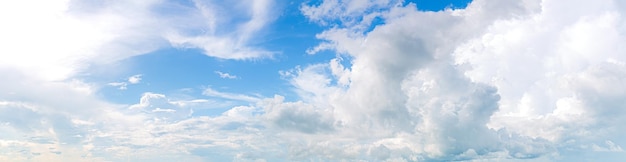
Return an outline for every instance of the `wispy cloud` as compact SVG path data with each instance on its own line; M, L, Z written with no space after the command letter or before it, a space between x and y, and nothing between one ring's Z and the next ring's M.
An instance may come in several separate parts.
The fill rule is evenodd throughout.
M228 74L230 73L227 73L219 71L215 71L216 74L218 74L220 78L233 79L237 79L238 77L239 76Z
M0 1L0 18L6 23L0 31L0 42L5 45L0 50L0 61L2 65L18 68L24 74L48 80L62 80L67 79L94 63L108 63L147 53L162 48L176 47L185 48L197 48L205 51L207 56L225 59L254 59L272 57L275 52L269 51L252 43L280 13L275 10L273 0L251 0L239 1L235 3L212 1L193 1L186 3L179 1L160 1L149 0L141 2L109 1L105 3L74 1L50 1L35 6L29 1Z
M119 87L117 88L121 90L126 90L127 88L128 83L124 82L110 82L112 83L108 83L107 85L115 87Z
M214 97L216 97L226 99L242 101L252 102L252 103L260 101L260 98L246 95L242 94L230 93L224 92L220 92L215 90L211 88L208 88L203 91L203 95Z

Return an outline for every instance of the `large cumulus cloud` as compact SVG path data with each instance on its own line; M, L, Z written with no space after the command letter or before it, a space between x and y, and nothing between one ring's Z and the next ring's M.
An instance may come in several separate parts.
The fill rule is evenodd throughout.
M559 159L575 156L566 150L593 151L619 151L621 128L619 123L624 115L622 103L618 98L623 97L623 48L619 45L624 43L622 9L618 1L599 1L584 5L565 5L559 1L479 1L472 2L465 10L447 10L440 12L419 12L412 6L392 7L379 13L386 23L368 32L352 27L363 23L346 22L346 28L334 28L321 33L317 37L328 41L310 51L329 49L338 52L338 60L349 59L346 76L328 76L340 82L350 81L346 86L327 85L329 89L340 88L339 92L319 95L327 96L342 133L353 131L368 134L363 136L343 136L357 139L368 139L372 141L382 141L387 138L405 141L383 145L387 148L410 148L405 152L396 149L390 153L406 159L414 155L423 160L458 160L478 158L530 158L545 157ZM345 6L339 5L332 12L343 11L347 14L337 14L339 19L352 14ZM333 73L337 67L337 59L330 62L327 66ZM311 20L318 21L320 15L314 15ZM373 3L372 10L380 10ZM326 7L323 2L317 9ZM595 145L606 149L594 149ZM352 146L344 145L346 149Z

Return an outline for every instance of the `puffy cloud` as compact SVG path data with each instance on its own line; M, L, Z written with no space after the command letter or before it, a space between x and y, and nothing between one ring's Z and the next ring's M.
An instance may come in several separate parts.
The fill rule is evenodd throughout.
M312 105L301 102L290 103L290 102L284 103L284 97L280 96L276 96L272 99L265 99L260 106L264 108L263 118L269 122L271 126L277 127L281 130L293 130L305 133L315 133L332 131L334 126L331 110L327 109L317 108Z
M128 83L132 84L136 84L141 83L139 82L143 79L141 77L143 76L140 74L137 75L134 75L128 78Z
M623 95L622 77L624 73L623 61L626 60L621 53L625 50L618 45L624 43L621 14L625 11L614 1L599 1L581 6L565 7L555 1L542 1L541 11L523 18L498 20L488 27L484 34L461 45L455 50L455 59L458 64L469 65L465 75L474 81L492 85L497 88L502 98L499 111L492 118L489 126L498 129L502 128L534 138L544 138L567 149L576 148L600 141L619 138L607 132L620 133L615 116L624 116L622 103L612 98ZM568 12L576 8L586 12ZM611 85L610 88L603 85Z
M178 102L170 101L168 100L165 95L161 94L149 93L144 93L140 100L138 104L131 105L128 109L133 109L145 112L146 113L157 113L163 115L158 115L158 117L162 117L166 120L178 120L182 118L190 117L194 111L186 107L182 107L176 104Z
M317 6L302 7L303 12L313 21L338 20L346 27L329 29L317 36L326 42L308 52L331 49L350 59L351 65L345 68L332 59L329 64L306 66L292 82L298 91L312 92L302 96L305 101L313 95L321 105L330 105L336 123L340 123L334 131L338 137L380 142L360 145L356 152L364 157L337 152L335 158L344 155L353 159L378 157L385 159L402 158L408 160L459 160L482 159L537 158L544 156L555 159L577 155L565 150L612 150L593 147L608 140L613 141L602 148L616 148L624 142L614 142L623 131L618 123L624 115L622 102L616 98L623 97L622 77L624 64L623 49L618 45L624 43L620 4L614 1L601 1L588 5L573 6L586 11L574 13L572 8L563 6L560 1L501 1L496 2L476 0L463 10L447 10L439 12L419 12L412 6L392 6L377 14L386 22L365 34L354 21L370 21L364 18L373 13L355 15L364 19L345 19L346 15L352 15L349 10L328 6L350 6L349 1L325 1ZM327 148L337 147L349 150L358 146L347 144L338 144ZM307 157L334 157L329 153L310 153ZM378 150L385 155L367 154L364 148ZM390 139L413 142L407 144L389 143ZM365 137L346 133L351 131L369 135ZM323 69L305 73L310 69L322 69L329 68L332 75ZM330 139L317 142L340 143ZM316 146L303 146L315 150ZM300 84L308 81L315 84ZM336 80L341 86L333 85Z

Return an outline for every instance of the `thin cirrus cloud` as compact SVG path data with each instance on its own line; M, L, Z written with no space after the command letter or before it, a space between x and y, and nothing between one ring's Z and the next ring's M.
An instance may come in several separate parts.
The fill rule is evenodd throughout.
M72 77L86 65L119 60L166 47L199 48L207 55L222 59L245 59L270 57L275 53L250 44L274 21L272 7L280 1L245 1L228 4L210 1L173 2L169 1L47 1L46 7L23 10L35 2L23 1L0 5L2 18L12 22L3 32L2 43L15 45L2 48L0 72L5 78L0 87L0 136L0 161L308 161L511 161L522 160L555 161L624 159L626 104L626 59L622 45L626 41L623 16L626 12L626 5L618 0L580 1L536 0L523 1L507 0L498 1L476 0L463 9L448 9L440 11L424 11L414 4L401 1L347 1L325 0L315 4L304 4L297 6L307 20L326 28L315 36L321 41L318 46L301 52L314 54L326 50L336 53L335 57L319 62L312 62L276 72L295 93L295 98L277 89L272 97L204 88L195 96L146 91L132 104L119 104L99 98L100 85ZM111 86L134 84L153 79L135 75ZM230 107L214 115L199 114L210 107ZM234 75L220 71L212 71L222 78L239 78ZM28 46L51 47L46 51ZM24 14L23 21L11 15ZM384 20L382 24L373 23L375 18ZM51 24L50 28L38 29L45 24ZM19 30L23 26L32 32Z
M71 1L59 0L42 2L29 0L16 2L2 2L2 19L6 25L1 32L3 36L0 40L5 45L2 49L2 64L17 68L27 74L32 74L47 80L62 80L68 78L92 64L97 63L108 63L170 46L182 48L198 48L203 50L206 55L226 59L248 59L270 57L275 53L261 48L252 46L250 42L254 40L260 31L273 21L276 13L271 9L273 2L268 0L256 1L243 1L233 4L199 1L182 2L176 1L147 1L137 2L115 1ZM226 10L245 11L231 14L216 12ZM28 48L35 45L39 48Z
M260 100L258 97L256 97L240 94L223 92L217 91L211 88L207 88L201 93L204 95L212 97L216 97L226 99L242 101L245 101L253 103Z
M220 78L231 79L237 79L238 77L238 76L230 74L231 73L227 73L219 71L215 71L216 74L218 74Z

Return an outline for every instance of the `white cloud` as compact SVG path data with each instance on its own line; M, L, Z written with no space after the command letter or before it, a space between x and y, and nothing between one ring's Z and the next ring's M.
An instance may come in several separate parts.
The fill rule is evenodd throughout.
M464 74L474 81L494 85L502 97L500 111L492 116L491 128L502 128L531 137L548 139L556 145L573 138L579 141L592 140L603 140L589 137L594 132L602 132L615 128L615 121L611 117L598 112L610 112L624 115L619 102L609 99L618 96L623 96L621 82L624 73L623 66L605 60L626 60L621 54L625 50L618 45L624 43L626 39L619 36L622 31L619 15L623 13L612 1L600 1L582 6L577 5L566 8L555 1L543 1L542 11L522 18L495 21L482 35L465 43L457 48L455 52L457 63L471 66ZM584 9L586 12L563 13L574 8ZM611 135L603 135L602 138L616 138ZM610 78L604 73L612 73ZM613 85L608 88L600 85ZM575 145L584 145L584 143L575 143ZM566 147L576 147L571 144Z
M302 5L301 8L302 13L310 20L324 25L331 25L332 21L337 20L341 21L341 25L352 26L360 26L356 29L364 30L363 29L370 25L372 19L376 16L380 15L380 11L388 9L392 7L401 5L402 1L394 0L323 0L320 4L311 6L307 5Z
M334 127L334 122L331 111L328 109L321 109L309 104L301 102L290 103L288 102L284 102L284 97L280 96L276 96L272 99L266 99L258 105L264 108L264 114L261 116L270 123L270 126L276 127L281 130L289 130L312 134L316 133L333 131Z
M406 144L390 143L381 146L373 143L360 148L391 150L389 154L375 155L370 157L411 159L408 155L416 155L418 159L445 160L536 158L544 156L555 158L579 156L575 154L557 154L592 145L600 141L619 139L615 134L621 134L618 116L626 115L621 109L623 102L615 100L624 96L621 84L625 72L621 63L626 59L619 55L624 50L617 44L623 44L620 15L624 12L612 1L603 1L588 5L575 5L585 12L568 13L575 10L564 6L558 1L501 1L495 2L476 0L464 10L449 10L441 12L416 12L414 6L404 7L392 6L380 13L386 24L378 26L371 32L362 34L360 19L345 18L353 15L347 8L352 1L325 1L317 6L301 8L312 21L340 20L346 27L329 29L317 36L325 41L309 53L329 48L352 59L350 67L342 68L333 59L329 64L308 66L303 69L331 69L332 75L324 70L316 70L306 73L298 68L293 72L281 73L294 75L292 82L298 91L312 92L301 95L308 103L327 103L332 109L334 122L342 124L332 133L338 138L360 138L351 131L369 135L369 140L382 142L385 137L397 140L419 141ZM347 156L345 152L328 153L316 152L302 158ZM338 144L327 148L353 149L354 145ZM317 143L340 143L334 140L302 140ZM336 80L348 87L337 86L329 83ZM301 146L314 151L316 146ZM626 144L621 141L613 143L617 146ZM307 98L318 98L312 102ZM307 109L314 107L302 106Z
M232 93L220 92L215 90L211 88L208 88L204 90L202 94L207 96L220 98L234 100L250 102L256 102L260 100L258 97L248 96L248 95Z
M199 48L204 50L205 54L215 57L229 59L247 59L254 58L271 57L275 52L265 50L255 47L249 45L261 30L274 20L277 14L272 8L275 2L272 0L248 0L244 1L239 1L235 3L193 1L195 8L193 15L176 15L176 19L180 16L190 16L194 19L185 19L185 22L193 23L199 19L205 19L210 22L207 24L197 24L205 28L203 33L197 34L190 34L178 31L171 32L164 35L167 40L173 45L177 47L184 47ZM238 12L228 13L221 13L217 11L232 10ZM218 33L223 30L230 31L226 33Z
M165 113L163 114L155 115L155 118L157 118L168 121L176 121L190 117L193 113L193 110L189 107L185 107L184 103L180 105L181 101L172 101L164 95L160 94L147 92L143 94L141 98L139 103L129 106L129 109L135 111L139 111L147 113Z
M119 87L117 88L121 90L125 90L127 89L127 85L129 85L125 82L113 82L106 84L110 86Z
M82 146L89 145L90 142L84 139L92 133L89 128L103 119L100 115L112 110L119 106L100 101L97 97L92 96L92 85L86 84L76 80L69 82L49 82L40 78L9 73L0 68L0 73L5 74L6 79L0 87L3 91L0 95L0 129L3 133L0 137L0 144L4 153L0 155L0 159L11 161L26 161L30 160L39 161L88 160L99 161L103 158L94 156L89 148Z
M595 151L605 151L620 152L624 152L624 151L621 147L616 145L616 144L611 141L607 140L605 143L606 147L604 147L594 144L592 145L592 149Z
M101 28L85 24L63 13L67 10L66 1L52 1L42 2L30 1L8 2L9 1L0 3L0 17L6 25L0 32L3 36L0 41L4 46L0 51L0 65L12 67L16 68L16 72L23 72L33 76L44 78L48 80L61 80L76 72L76 67L84 66L79 61L84 58L89 58L94 55L92 50L111 39Z
M623 158L623 152L626 116L626 72L624 50L624 3L620 1L568 2L568 6L557 0L531 1L502 0L498 1L476 0L464 10L450 10L439 12L419 12L412 6L397 6L387 1L330 1L315 7L302 7L303 12L314 21L330 22L337 20L346 22L317 35L326 42L319 48L335 50L340 56L325 63L300 67L280 72L292 85L302 101L288 101L283 97L264 98L242 94L222 92L209 88L202 91L205 96L247 103L214 116L191 116L197 110L221 103L208 99L176 99L164 94L144 93L135 105L118 105L100 101L93 86L78 80L49 82L66 79L79 67L71 58L82 54L52 52L51 57L27 63L38 49L26 49L25 55L2 55L0 71L4 78L0 95L0 161L170 161L297 160L342 161L461 161L484 160L503 161L525 159L552 161L567 160L613 160ZM199 17L207 19L201 23L170 23L161 29L143 28L147 24L162 26L147 10L157 8L162 1L123 2L112 1L100 9L94 1L73 3L72 13L82 13L61 21L125 22L99 28L84 27L84 30L102 30L106 44L86 45L84 49L104 49L126 51L105 56L93 53L88 56L118 59L156 49L151 45L129 48L156 38L164 42L173 42L167 36L178 35L186 45L205 48L208 55L225 58L241 59L264 55L246 53L251 34L262 29L271 18L266 17L269 1L232 5L252 10L243 14L247 21L235 23L237 33L226 36L217 34L221 24L230 20L211 10L211 4L197 1L191 4L176 4L174 9L189 9L190 19L168 20L174 22L187 22ZM48 19L66 8L52 3L41 9L49 13L32 15L1 5L4 13L18 12L32 18ZM365 34L360 26L370 20L361 18L364 12L384 18L386 23ZM225 53L210 53L220 47L203 47L201 43L208 40L227 43L244 42L227 48ZM53 52L73 49L62 43L50 41ZM36 34L54 34L65 26L52 27L25 38L36 38ZM206 34L186 33L181 30L207 27ZM122 16L132 12L141 22L133 22ZM133 84L131 77L125 82L111 83L112 87ZM148 34L123 35L141 30L148 30ZM13 36L29 32L3 32ZM2 13L7 19L14 20L16 16ZM78 34L69 40L81 40L82 35ZM341 64L342 58L349 58L349 64ZM36 27L48 23L33 21ZM171 31L166 36L160 35L163 31Z
M128 83L132 84L136 84L141 83L139 82L143 79L141 77L143 76L140 74L137 75L134 75L128 78Z
M271 0L243 1L234 4L217 2L193 1L188 5L177 1L163 1L153 0L138 2L130 2L117 0L104 2L96 1L78 1L56 0L43 2L27 0L16 2L1 2L0 15L5 24L1 34L0 43L4 44L4 48L0 49L0 65L15 68L19 72L49 80L65 80L91 64L112 62L159 49L173 46L187 48L199 48L204 50L206 55L226 59L248 59L266 57L271 57L274 53L251 45L258 35L278 14L270 7L275 3Z
M136 84L140 83L141 79L142 79L141 76L143 75L139 74L136 74L138 75L134 75L128 78L127 81L121 82L112 82L107 84L107 85L115 87L118 87L118 89L123 90L124 90L128 89L128 85L131 84Z
M154 93L143 95L139 104L128 106L108 103L97 95L98 87L73 78L90 65L113 62L170 46L182 47L180 43L185 43L187 47L205 49L207 55L227 59L247 59L272 56L273 52L250 46L267 24L274 19L273 1L242 2L235 5L223 4L224 9L215 10L206 8L214 3L196 1L186 4L170 1L144 1L138 2L116 1L78 1L56 0L41 2L28 0L16 2L0 1L0 17L5 25L0 32L0 43L4 45L0 50L0 74L4 77L0 88L0 130L4 132L0 136L0 161L122 161L130 159L142 161L174 160L201 161L201 156L189 156L189 151L198 148L210 147L232 149L240 148L255 135L250 135L258 126L247 126L248 119L243 119L255 110L248 107L237 107L216 118L202 117L198 119L190 118L193 108L231 107L233 103L204 100L176 100ZM224 46L206 47L215 42L187 42L171 39L171 36L226 42L233 43ZM128 85L141 83L141 75L135 75L121 82L114 82L107 85L126 89ZM206 133L216 129L245 129L229 133ZM176 124L183 125L188 122L193 132L179 131ZM244 96L243 100L258 100L257 98ZM216 13L216 17L203 16ZM207 121L216 125L203 125ZM194 134L197 138L185 138ZM246 126L238 126L239 121ZM160 12L164 10L177 12ZM121 69L108 69L113 71Z
M227 73L219 71L216 71L214 72L220 76L220 78L233 79L239 78L237 77L239 76L228 74L230 73Z

